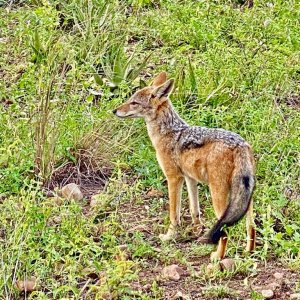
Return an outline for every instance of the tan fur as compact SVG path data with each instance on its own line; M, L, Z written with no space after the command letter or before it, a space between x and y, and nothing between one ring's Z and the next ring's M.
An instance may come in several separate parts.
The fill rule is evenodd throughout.
M149 136L156 151L157 159L168 181L168 185L170 208L170 220L171 224L167 234L160 236L164 241L175 237L176 233L176 228L180 221L181 192L184 180L186 181L190 202L190 208L194 225L200 224L200 215L197 190L197 182L208 183L211 194L212 200L214 210L218 219L222 217L228 205L229 197L232 186L232 181L237 169L242 167L237 165L241 159L240 156L242 151L244 157L248 157L246 163L251 173L254 173L254 161L252 152L250 147L246 142L241 146L234 147L224 139L210 139L202 145L182 150L178 148L174 132L176 131L167 129L161 120L167 119L170 112L170 103L167 97L172 87L172 82L166 80L166 73L162 71L154 80L152 85L139 91L134 95L124 104L114 111L120 117L144 117L146 121ZM253 251L255 246L255 233L253 217L253 202L250 203L247 215L247 251ZM228 240L225 234L219 241L217 251L212 253L212 259L224 257ZM182 121L178 116L179 124ZM170 114L170 121L173 117Z

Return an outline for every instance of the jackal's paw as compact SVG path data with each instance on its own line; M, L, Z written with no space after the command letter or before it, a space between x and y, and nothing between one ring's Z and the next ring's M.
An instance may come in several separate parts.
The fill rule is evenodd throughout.
M169 229L167 233L165 234L160 234L159 237L161 241L166 242L176 238L177 234L176 230L172 229Z
M211 261L216 261L221 259L224 257L221 257L219 253L217 252L219 251L215 251L211 253L210 258Z
M199 223L200 224L193 224L193 226L192 231L194 235L199 236L203 233L205 228L204 225Z

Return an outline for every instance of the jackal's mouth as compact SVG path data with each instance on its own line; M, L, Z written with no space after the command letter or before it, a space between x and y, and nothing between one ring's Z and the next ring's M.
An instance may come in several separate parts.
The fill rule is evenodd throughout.
M118 113L116 113L116 116L119 118L133 118L136 116L134 114L124 115L118 115Z

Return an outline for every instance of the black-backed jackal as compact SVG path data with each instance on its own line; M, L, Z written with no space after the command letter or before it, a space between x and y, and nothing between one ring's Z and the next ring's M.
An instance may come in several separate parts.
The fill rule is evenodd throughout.
M247 242L246 251L254 251L255 243L255 233L253 215L253 203L251 199L254 186L254 174L255 170L253 154L250 145L241 137L235 133L221 129L217 129L194 126L190 126L177 115L168 97L172 91L174 82L172 79L168 80L165 71L156 77L151 85L138 91L125 103L113 111L119 118L140 117L145 119L149 136L156 151L158 161L167 179L168 184L170 215L170 225L166 234L159 236L163 240L169 240L174 238L176 234L176 228L180 223L181 193L183 182L186 182L189 197L190 211L194 225L200 225L200 215L197 186L197 182L208 183L211 194L213 206L218 220L213 227L200 241L210 243L218 244L217 251L212 253L211 258L223 258L225 254L227 239L223 226L230 226L236 223L247 213Z

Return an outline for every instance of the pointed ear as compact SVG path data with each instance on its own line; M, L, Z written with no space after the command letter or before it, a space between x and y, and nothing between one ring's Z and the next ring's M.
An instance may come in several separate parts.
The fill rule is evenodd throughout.
M154 97L160 98L164 97L168 97L171 93L173 89L174 83L174 79L170 79L163 84L154 89L154 91L152 93Z
M165 72L161 72L161 73L157 75L154 79L152 84L150 85L155 86L159 86L166 82L167 78L167 73Z

